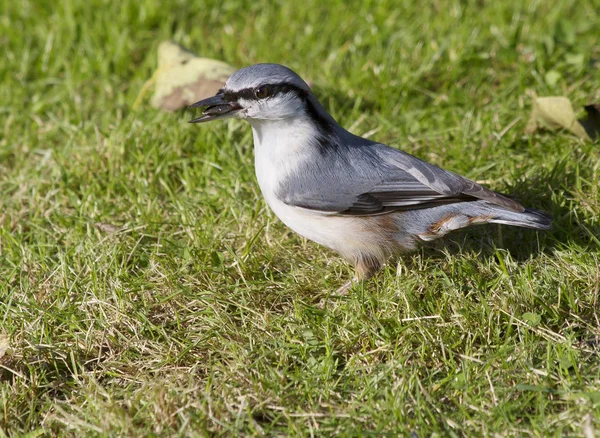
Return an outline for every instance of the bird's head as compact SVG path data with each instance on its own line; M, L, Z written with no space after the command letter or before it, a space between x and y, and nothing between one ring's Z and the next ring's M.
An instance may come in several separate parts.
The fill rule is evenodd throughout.
M318 102L303 79L290 69L284 66L276 64L256 64L237 71L228 79L224 87L214 96L200 101L190 106L192 108L205 108L201 116L190 121L190 123L200 123L218 119L233 118L247 119L251 122L256 121L278 121L291 119L299 117L307 117L315 119L320 124L334 121Z

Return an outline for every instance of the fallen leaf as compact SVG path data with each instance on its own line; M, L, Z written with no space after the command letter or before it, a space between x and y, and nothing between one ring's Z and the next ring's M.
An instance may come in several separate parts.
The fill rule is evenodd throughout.
M138 107L150 86L155 85L155 90L150 102L153 107L169 111L173 111L188 106L197 101L214 95L223 86L230 75L236 70L225 62L212 59L199 57L190 51L179 45L169 41L160 43L158 50L158 68L150 80L145 83L134 104L134 109Z
M561 96L555 96L553 97L538 97L534 99L532 111L528 122L525 131L528 135L534 132L539 128L543 128L551 130L564 129L568 130L580 138L587 140L591 139L584 128L577 119L571 103L568 98Z
M5 355L10 345L10 337L4 334L0 334L0 360Z
M101 231L109 234L113 234L121 230L122 228L118 226L117 226L107 223L106 223L99 222L94 224L94 225L97 229Z
M586 132L589 137L593 140L597 139L600 135L600 104L595 104L591 105L588 105L584 107L587 113L587 119L579 119L579 122L582 126Z

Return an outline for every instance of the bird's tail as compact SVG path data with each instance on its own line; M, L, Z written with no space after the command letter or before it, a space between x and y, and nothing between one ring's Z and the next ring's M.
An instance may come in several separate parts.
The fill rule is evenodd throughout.
M526 209L522 212L517 212L501 206L491 204L485 201L456 203L425 209L408 211L397 217L399 227L410 234L418 236L422 240L428 241L436 239L445 235L452 231L478 224L496 223L522 227L539 230L548 230L551 226L552 218L546 213L533 209Z
M533 209L526 209L522 212L515 212L502 209L494 209L496 214L488 221L491 223L496 223L522 227L540 230L547 230L551 228L552 217L548 213Z

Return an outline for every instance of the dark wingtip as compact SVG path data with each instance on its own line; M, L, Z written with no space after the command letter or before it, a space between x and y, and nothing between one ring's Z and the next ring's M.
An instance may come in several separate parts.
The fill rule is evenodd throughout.
M523 213L527 214L531 220L531 223L534 228L543 230L547 230L551 228L553 219L552 216L545 212L539 210L527 208Z

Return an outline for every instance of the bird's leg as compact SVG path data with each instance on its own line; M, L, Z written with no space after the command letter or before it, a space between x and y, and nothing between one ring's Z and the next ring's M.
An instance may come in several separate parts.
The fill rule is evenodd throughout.
M381 268L382 262L374 256L368 255L361 255L354 261L355 269L355 276L339 288L337 290L335 294L337 296L345 295L350 290L354 283L357 283L369 279Z
M371 255L362 254L352 261L355 267L355 276L339 288L328 297L338 297L346 295L354 284L370 278L380 269L383 263L381 260ZM317 307L324 308L329 298L322 298L317 305Z

